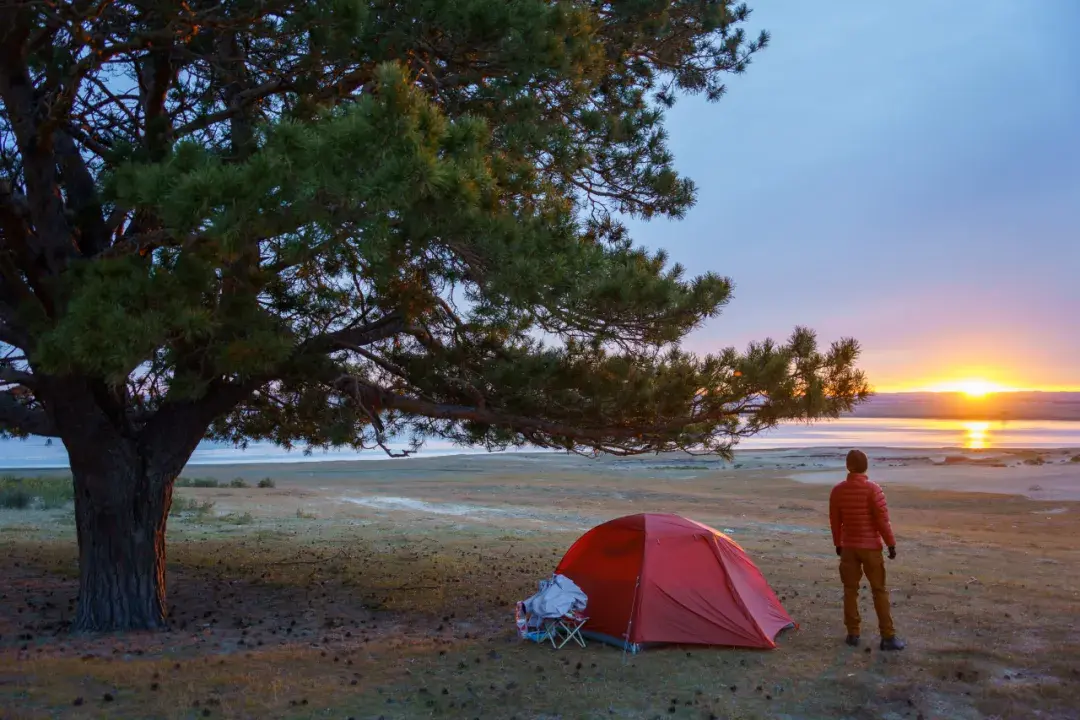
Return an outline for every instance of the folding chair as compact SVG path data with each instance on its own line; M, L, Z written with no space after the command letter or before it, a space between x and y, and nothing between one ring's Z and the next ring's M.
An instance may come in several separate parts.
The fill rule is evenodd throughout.
M588 622L588 617L579 612L573 611L563 616L552 620L550 624L551 629L549 632L552 644L556 649L560 649L572 640L582 647L586 647L586 643L580 629Z
M555 618L535 618L528 615L525 610L523 603L518 603L516 610L516 621L519 637L538 643L550 642L555 649L560 649L572 640L582 647L587 646L580 631L589 618L579 612L573 611L561 617Z
M539 643L550 641L554 649L559 649L572 641L585 648L585 642L580 628L587 622L587 597L570 579L560 575L553 575L550 579L540 580L539 591L529 599L517 603L515 607L515 619L519 636L523 639Z

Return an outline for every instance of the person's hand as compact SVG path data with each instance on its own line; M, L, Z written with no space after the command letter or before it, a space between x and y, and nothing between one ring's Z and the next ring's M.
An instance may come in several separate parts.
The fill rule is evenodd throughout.
M891 560L895 560L897 556L896 547L894 546L888 546L888 558Z
M840 546L836 546L835 548L837 557L842 555L842 547Z

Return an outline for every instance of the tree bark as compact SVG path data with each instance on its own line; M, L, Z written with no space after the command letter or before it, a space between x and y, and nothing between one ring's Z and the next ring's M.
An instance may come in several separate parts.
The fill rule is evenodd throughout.
M155 630L167 627L165 532L175 476L154 475L146 470L152 466L134 443L120 441L112 447L100 448L92 467L87 467L72 457L80 575L79 602L73 629L79 631Z
M200 441L218 408L219 398L233 399L225 392L201 402L171 406L149 426L137 431L126 414L127 398L99 382L77 377L59 378L45 377L42 383L48 415L67 450L73 478L80 575L79 601L73 630L91 632L162 629L167 626L165 533L174 482Z

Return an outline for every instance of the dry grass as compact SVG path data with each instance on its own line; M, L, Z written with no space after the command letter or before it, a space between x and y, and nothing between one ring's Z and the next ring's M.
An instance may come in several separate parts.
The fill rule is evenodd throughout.
M377 717L590 718L1030 718L1080 717L1079 581L1072 570L1080 556L1080 505L1047 505L1012 498L891 488L890 499L901 539L901 559L890 566L896 619L911 648L898 656L843 647L835 559L823 523L825 488L790 483L760 471L719 473L686 480L529 472L504 470L498 475L398 478L279 478L277 488L184 488L191 501L214 501L222 514L251 513L248 525L195 517L175 518L170 530L170 585L174 630L164 634L76 639L65 632L74 607L75 548L52 514L19 512L19 532L1 534L5 549L0 565L0 716L15 718ZM518 642L512 628L512 604L532 591L583 528L597 519L645 509L677 511L736 532L801 626L773 652L671 647L623 660L619 651L599 645L559 651ZM486 517L418 515L339 502L343 492L353 496L389 495L494 508Z

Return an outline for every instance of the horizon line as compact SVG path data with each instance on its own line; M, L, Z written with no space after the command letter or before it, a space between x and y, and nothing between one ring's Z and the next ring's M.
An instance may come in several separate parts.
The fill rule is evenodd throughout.
M968 396L971 394L962 390L954 389L937 389L932 387L902 388L873 388L872 392L878 395L915 394L960 395ZM1056 386L1040 388L1004 388L987 391L983 396L1034 393L1071 393L1080 394L1080 386Z

